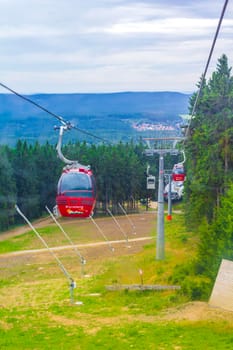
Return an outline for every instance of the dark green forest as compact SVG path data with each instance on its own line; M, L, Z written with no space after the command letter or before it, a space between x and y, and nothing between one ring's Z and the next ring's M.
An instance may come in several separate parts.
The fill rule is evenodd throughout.
M199 276L198 287L193 293L198 298L209 291L208 285L214 282L222 258L233 260L233 146L233 77L225 54L219 59L215 70L208 81L205 80L197 104L195 114L190 123L189 132L184 144L187 159L186 163L187 175L185 186L185 215L187 228L195 232L199 241L197 256L192 266L186 267L182 271L184 279L188 280L190 272ZM198 95L194 94L191 99L190 112Z
M16 203L28 218L35 219L46 213L45 208L46 204L51 210L55 204L57 185L60 176L64 165L57 156L55 146L48 143L41 145L39 143L29 144L25 141L19 140L14 148L6 146L0 146L0 188L1 198L0 205L1 209L0 214L0 230L2 231L20 222L20 218L16 215L15 208ZM129 210L136 209L138 199L150 197L156 199L156 191L146 190L146 167L149 162L151 165L151 172L157 176L158 159L155 157L146 157L144 153L145 147L142 143L137 144L131 143L120 143L113 145L90 145L84 142L68 143L63 148L63 153L70 159L76 159L82 164L91 166L97 183L97 196L96 215L100 212L104 213L105 207L111 205L115 211L119 202L126 205ZM171 167L176 160L175 157L167 160Z

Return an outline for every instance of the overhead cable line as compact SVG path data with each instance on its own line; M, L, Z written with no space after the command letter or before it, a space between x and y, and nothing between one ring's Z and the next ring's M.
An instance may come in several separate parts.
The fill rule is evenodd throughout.
M38 108L42 110L52 116L58 120L69 129L73 128L74 129L89 136L93 137L102 141L110 144L111 142L84 130L81 129L67 121L60 116L52 112L46 108L27 97L23 95L20 94L6 85L0 82L0 86L1 86L12 93L24 100L32 104Z
M205 79L208 69L211 59L214 49L218 36L224 16L228 2L228 0L225 0L225 2L221 13L216 31L211 47L207 61L204 72L202 76L200 84L196 97L192 110L191 116L189 121L188 126L185 133L185 136L189 135L188 134L192 118L193 118L195 113L198 100L199 100L200 94L202 90Z

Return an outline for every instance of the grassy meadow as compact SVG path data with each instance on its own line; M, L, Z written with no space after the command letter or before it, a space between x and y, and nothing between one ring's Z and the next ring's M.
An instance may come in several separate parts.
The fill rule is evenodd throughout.
M96 219L103 229L106 224L111 240L121 239L117 244L113 243L115 251L111 251L107 244L100 244L103 239L94 229L92 223L85 221L71 221L63 223L73 242L78 243L81 254L87 258L87 264L82 266L74 251L65 247L69 244L52 223L37 229L50 247L63 246L65 248L54 252L78 285L71 296L69 282L50 253L36 250L44 248L34 233L29 230L23 234L12 236L0 243L0 349L39 349L80 349L84 350L101 349L154 349L159 350L172 349L176 350L193 349L231 349L233 340L233 313L227 311L210 308L205 300L193 301L181 290L147 291L130 291L126 290L106 291L106 285L139 284L151 284L172 285L172 275L176 274L180 266L186 265L194 259L198 240L194 232L185 232L183 214L174 214L172 221L165 221L165 258L162 262L155 259L156 230L155 213L143 213L137 216L132 215L137 230L137 236L130 235L130 249L120 235L116 236L116 228L110 220ZM133 240L146 235L146 240ZM129 230L127 223L122 221L122 225ZM89 246L92 242L98 245Z

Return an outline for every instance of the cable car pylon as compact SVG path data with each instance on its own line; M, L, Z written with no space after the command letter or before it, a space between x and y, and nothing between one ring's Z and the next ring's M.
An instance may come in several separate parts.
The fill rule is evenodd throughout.
M105 235L103 231L96 222L93 218L94 217L90 216L90 219L92 222L96 227L105 240L108 244L110 250L113 252L115 251L114 247L112 247L112 246L106 235Z
M114 221L123 235L124 235L126 241L127 247L128 248L132 247L129 245L128 237L127 234L126 234L117 220L112 213L108 207L107 210L107 211Z
M67 279L69 283L70 291L70 300L71 304L75 304L79 305L84 304L81 302L74 302L74 297L73 292L75 287L76 289L76 283L72 277L68 272L61 261L53 251L31 223L28 219L19 208L16 204L15 207L15 208L18 213L25 221L33 231L46 248L55 260L57 263L59 267Z
M122 211L125 215L130 224L133 231L132 233L136 235L136 228L134 224L130 218L129 217L126 211L120 203L118 201L118 205Z
M49 214L55 223L59 228L71 245L73 249L78 257L80 261L81 267L81 274L84 275L84 265L86 264L86 260L81 254L77 247L71 239L69 235L66 232L61 225L57 220L56 218L47 206L45 206L46 209Z

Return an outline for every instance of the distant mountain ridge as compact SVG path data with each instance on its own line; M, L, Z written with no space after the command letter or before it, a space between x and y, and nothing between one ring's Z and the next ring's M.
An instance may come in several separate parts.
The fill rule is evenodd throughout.
M130 92L108 93L37 94L25 96L50 111L77 125L82 129L106 136L114 132L114 125L116 126L115 133L130 135L131 137L129 120L135 121L142 120L157 122L173 122L178 120L180 114L187 114L188 110L190 95L177 92L168 92ZM51 140L51 127L58 122L50 115L28 102L13 94L0 94L0 124L1 128L0 137L0 143L4 143L9 139L10 145L17 138L22 138L41 141L46 139Z

